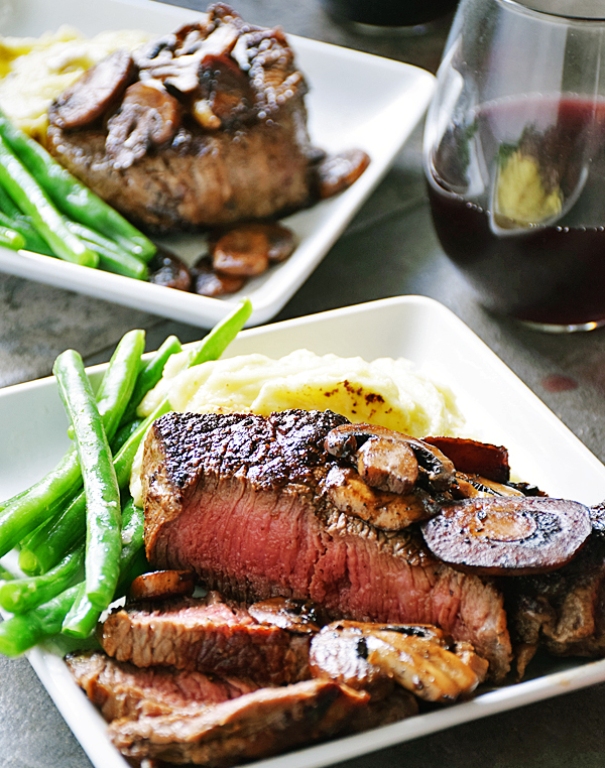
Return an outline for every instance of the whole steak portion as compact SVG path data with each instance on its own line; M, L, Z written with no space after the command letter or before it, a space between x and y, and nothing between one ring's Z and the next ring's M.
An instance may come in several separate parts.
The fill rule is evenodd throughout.
M236 599L249 602L278 595L315 601L333 617L367 621L436 624L457 639L471 642L479 655L489 660L491 679L502 679L509 669L512 655L502 595L490 580L456 571L429 555L412 532L386 533L336 510L325 492L325 477L336 461L322 446L329 431L347 420L332 413L291 410L264 418L251 415L169 414L156 422L147 438L144 460L145 534L147 557L158 568L193 568L209 586Z
M66 168L117 209L138 224L158 232L227 225L237 221L272 217L296 210L310 203L315 179L312 160L319 157L309 144L304 98L307 88L302 74L296 69L292 52L281 29L262 29L245 23L231 8L217 3L198 24L189 25L133 54L133 73L110 58L100 63L50 108L47 148ZM103 82L102 102L92 94L89 82Z

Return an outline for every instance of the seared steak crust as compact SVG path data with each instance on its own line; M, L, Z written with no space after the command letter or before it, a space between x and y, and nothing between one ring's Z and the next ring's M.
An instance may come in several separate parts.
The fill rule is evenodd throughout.
M179 764L190 763L203 765L209 768L229 766L242 761L268 756L292 747L326 738L342 730L356 710L367 705L368 695L347 689L329 681L311 680L280 688L262 689L196 713L178 713L153 717L143 716L136 720L118 720L111 723L109 733L113 742L124 755L138 759L149 757Z
M186 599L154 605L139 604L114 611L99 628L99 639L105 651L120 661L129 662L142 668L158 665L228 676L246 677L261 685L280 685L299 681L310 677L308 658L310 635L298 635L277 627L258 624L245 609L218 602L207 604L203 601Z
M501 679L509 669L511 650L502 596L491 580L456 571L429 555L420 541L410 532L386 533L336 510L325 493L324 481L329 469L339 461L325 452L323 444L327 432L347 420L329 412L310 412L291 410L264 418L251 415L170 414L157 421L147 437L144 460L145 532L147 556L156 567L193 568L210 587L247 603L277 595L311 600L324 607L331 617L369 621L437 624L457 640L471 641L478 654L489 660L491 677Z

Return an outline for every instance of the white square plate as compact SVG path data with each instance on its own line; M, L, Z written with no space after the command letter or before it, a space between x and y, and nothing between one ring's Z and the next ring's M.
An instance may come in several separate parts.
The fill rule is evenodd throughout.
M0 271L65 288L202 327L211 327L237 304L241 295L247 295L255 306L250 325L267 322L280 310L315 268L382 177L426 109L434 88L434 78L430 73L406 64L303 38L290 37L299 65L311 87L307 98L310 136L315 145L331 152L358 146L369 154L372 162L360 179L345 192L283 220L295 233L299 245L291 258L248 283L240 293L223 299L202 297L37 255L27 256L0 247ZM137 28L156 34L164 34L199 16L197 12L146 0L16 0L4 32L11 35L39 35L67 23L90 36L107 29ZM161 241L189 261L204 251L201 238L190 236Z
M551 495L593 504L605 498L605 468L554 415L455 315L438 303L425 297L400 297L350 307L243 332L229 349L228 356L256 352L278 357L303 347L320 354L331 352L344 356L360 355L368 360L386 356L408 358L418 364L436 367L455 392L473 435L508 446L514 472L522 479L535 483ZM549 674L478 696L474 700L360 734L255 763L255 768L317 768L481 717L551 697L605 680L605 662L553 661ZM67 449L66 419L53 378L0 389L0 422L3 426L3 438L0 442L0 500L31 484L54 465ZM107 739L104 721L73 682L61 657L47 650L35 649L29 656L32 665L96 768L126 768L126 763Z

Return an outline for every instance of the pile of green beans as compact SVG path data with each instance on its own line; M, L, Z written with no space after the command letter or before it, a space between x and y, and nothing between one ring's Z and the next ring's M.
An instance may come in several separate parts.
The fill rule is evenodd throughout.
M132 331L123 337L110 361L97 392L93 392L79 355L71 349L59 356L54 367L60 393L70 418L74 444L54 470L33 486L0 504L0 557L19 545L19 565L27 577L15 578L0 566L0 606L15 615L0 623L0 654L16 657L38 643L59 634L83 639L92 634L100 615L114 599L124 594L133 578L147 569L143 548L143 511L135 506L126 491L134 457L151 423L171 409L167 398L145 419L138 419L135 412L143 397L160 379L167 359L182 349L178 339L170 337L147 363L142 362L144 332ZM188 367L219 358L249 318L253 309L246 299L189 352ZM123 432L125 436L116 451L115 442Z
M57 257L76 264L92 267L143 280L148 278L147 263L156 252L156 246L117 212L82 184L50 156L44 148L21 131L0 110L0 244L16 250L23 249Z

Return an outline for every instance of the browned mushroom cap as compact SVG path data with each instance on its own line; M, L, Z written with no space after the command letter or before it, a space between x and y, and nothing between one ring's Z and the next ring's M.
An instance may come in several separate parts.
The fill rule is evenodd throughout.
M149 264L150 270L149 282L166 287L170 287L180 290L188 291L191 286L191 275L185 263L174 254L162 248L158 248L157 252Z
M249 605L248 611L253 618L261 624L268 624L300 634L311 634L319 632L320 624L324 623L318 612L317 608L312 602L280 597L275 597Z
M191 274L193 283L192 290L197 294L209 297L217 297L237 292L242 289L246 282L246 278L230 276L215 272L208 257L204 257L196 262L191 270Z
M444 506L440 514L423 524L422 531L427 546L441 560L457 567L489 575L523 575L546 572L559 568L569 562L584 544L591 530L589 510L577 502L541 497L524 498L508 497L486 497L469 499Z
M402 530L414 523L423 521L438 513L441 507L422 489L416 489L404 495L377 490L369 486L354 469L333 466L326 476L325 485L327 496L339 511L359 518L378 528L391 531Z
M424 437L424 441L436 447L452 461L457 470L466 474L477 475L501 483L506 483L510 476L510 469L507 449L502 446L498 446L469 439L437 436Z
M373 698L388 693L387 681L392 680L424 700L445 703L472 692L484 678L488 667L487 662L476 655L468 642L453 646L438 628L428 625L395 625L340 621L326 626L312 640L310 652L310 668L315 677L328 677L353 688L371 690Z
M335 428L328 433L325 440L325 448L330 454L340 458L350 458L358 462L357 468L369 484L380 483L375 487L396 492L405 492L417 482L417 478L432 491L446 491L455 481L455 472L453 464L439 449L420 440L384 427L367 424L346 424ZM379 441L372 447L365 448L365 444L372 440ZM410 449L415 457L416 465L409 457ZM361 461L357 458L363 446Z
M91 124L107 112L110 107L117 102L135 75L136 68L132 58L126 50L118 50L90 69L59 97L52 106L49 115L51 123L64 130L80 128Z
M281 262L290 256L295 246L294 234L290 230L280 225L272 223L249 223L240 225L231 229L219 238L212 247L213 266L218 272L232 276L252 276L260 274L268 268L270 262Z
M363 173L370 163L370 158L362 149L352 149L328 156L316 166L317 170L317 188L319 199L325 199L331 197L352 185Z
M190 571L168 570L161 570L140 575L133 580L128 593L128 600L133 601L164 599L180 596L190 596L194 593L196 579L194 573Z
M111 158L116 169L127 169L144 156L150 147L159 145L169 141L174 137L180 125L182 112L181 103L160 86L140 81L128 87L119 110L108 122L108 133L105 144L107 155Z

